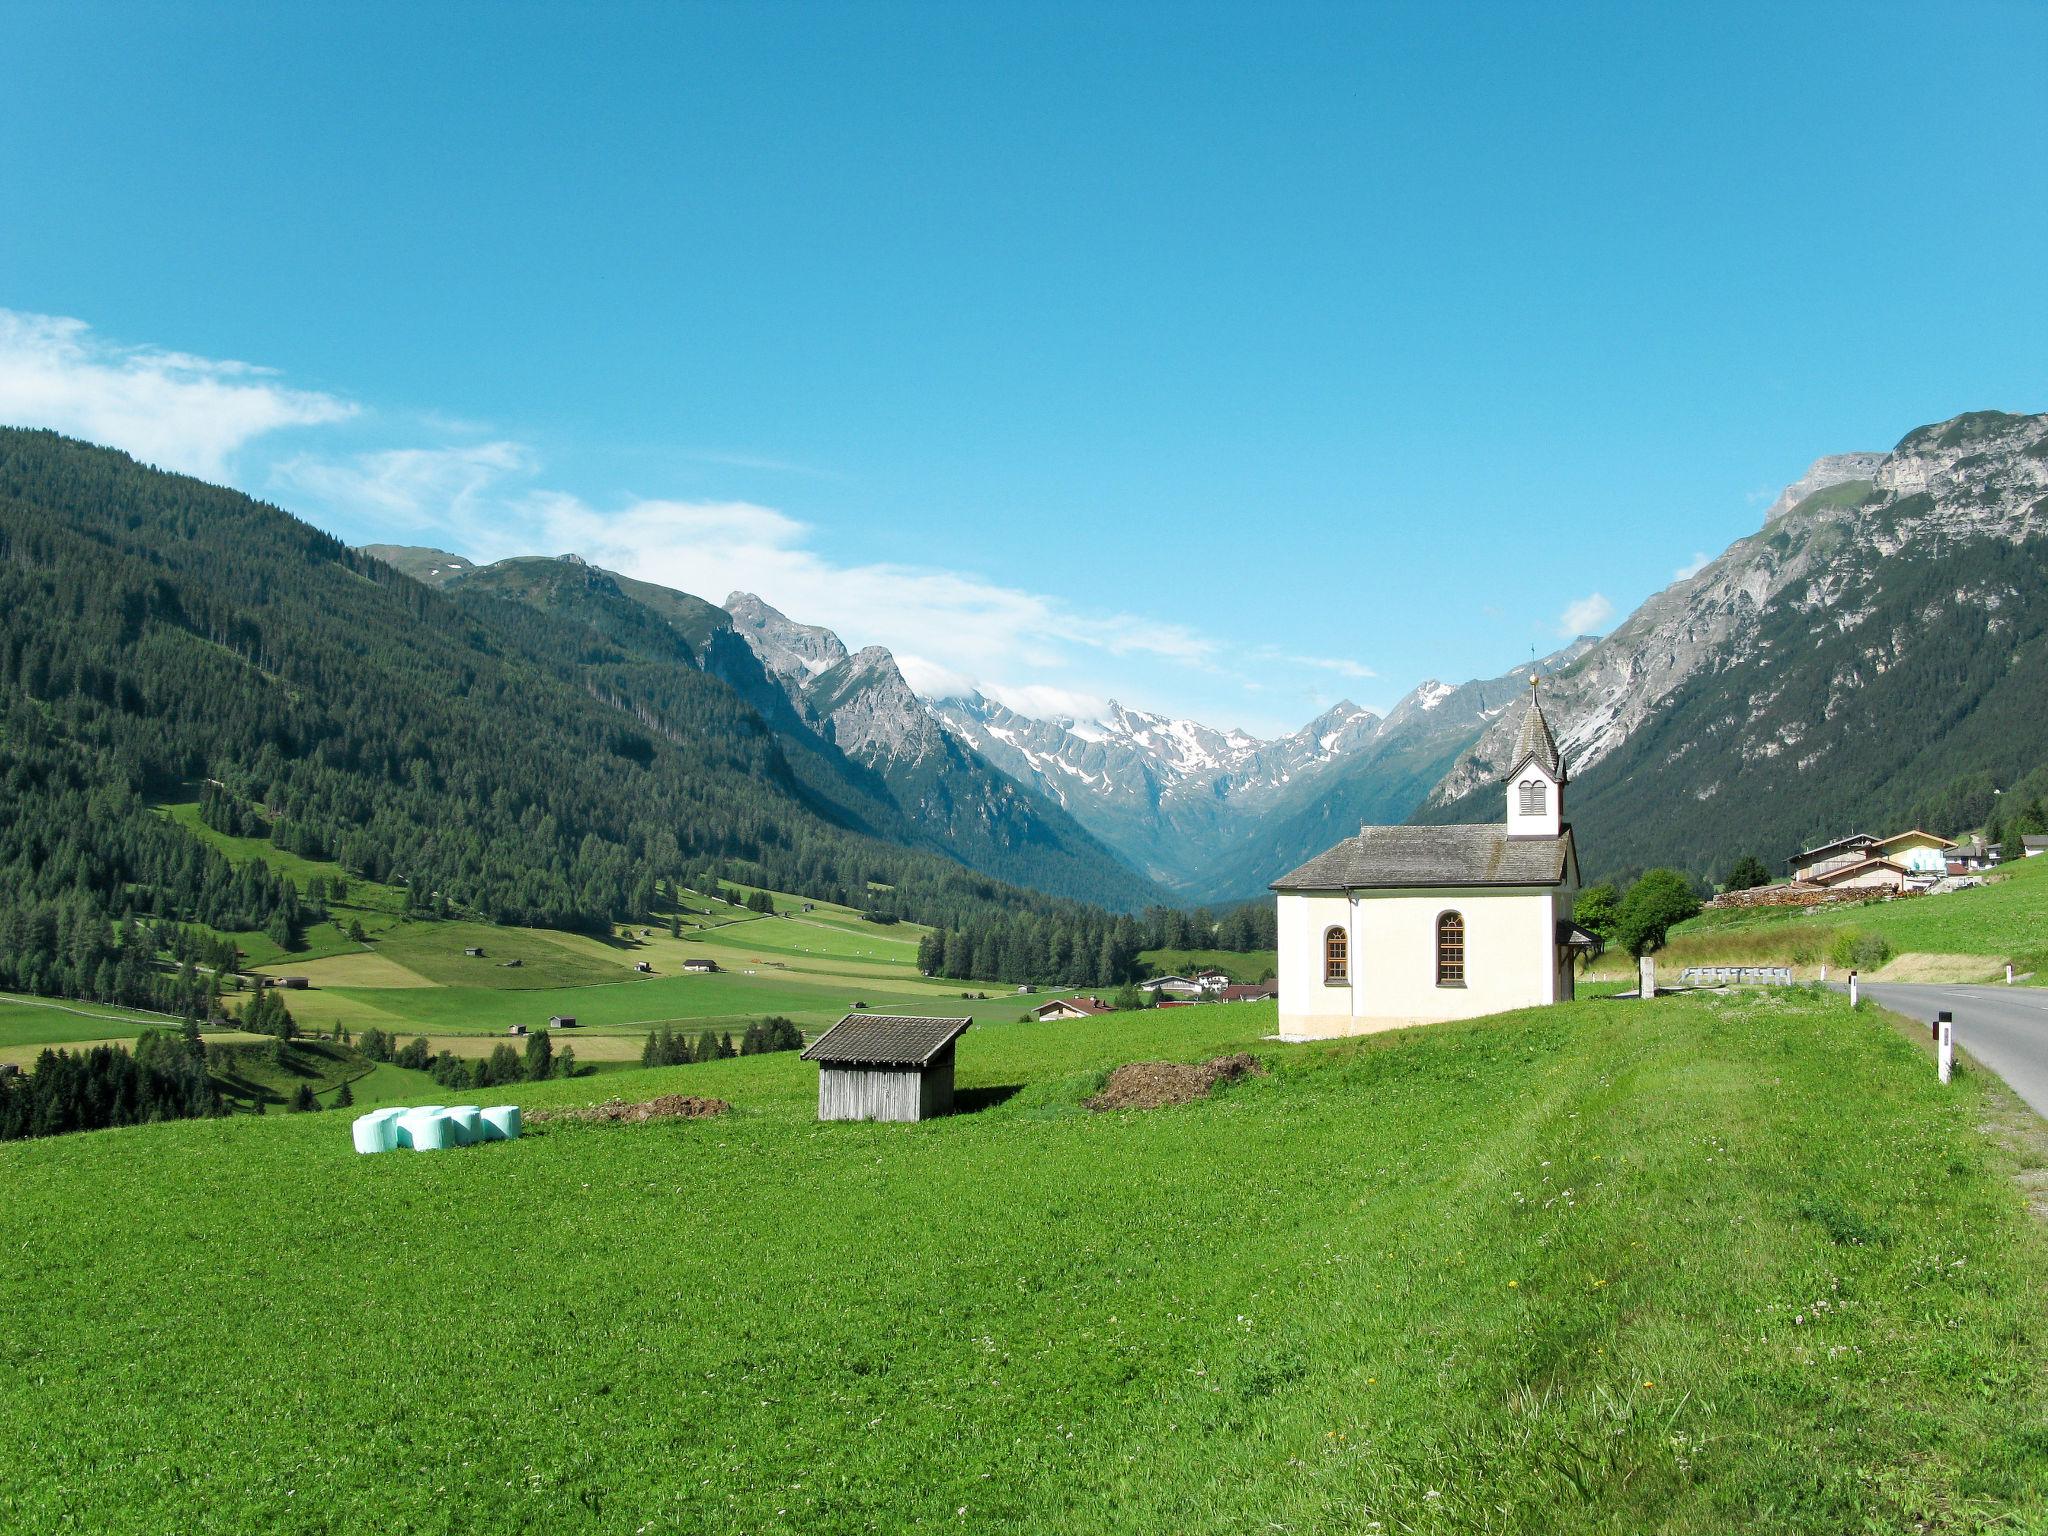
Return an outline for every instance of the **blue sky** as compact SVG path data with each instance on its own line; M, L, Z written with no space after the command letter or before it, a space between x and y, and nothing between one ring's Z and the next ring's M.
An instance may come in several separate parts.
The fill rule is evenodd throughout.
M249 9L31 4L12 8L0 151L0 419L54 425L257 491L350 538L438 543L478 556L572 548L719 599L730 584L904 655L921 686L979 684L1041 711L1107 699L1275 732L1345 694L1382 708L1421 678L1493 675L1558 642L1567 609L1616 615L1755 526L1765 502L1819 453L1888 446L1914 426L1972 408L2047 409L2048 7L1017 6L742 6Z

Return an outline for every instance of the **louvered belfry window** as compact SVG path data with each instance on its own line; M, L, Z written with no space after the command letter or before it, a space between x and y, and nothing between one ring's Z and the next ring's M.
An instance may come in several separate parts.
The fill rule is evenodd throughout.
M1527 816L1539 816L1545 814L1545 783L1540 780L1530 779L1522 782L1519 787L1520 797L1520 813Z
M1453 911L1441 914L1437 922L1437 983L1440 986L1465 984L1465 925L1461 914Z
M1327 930L1325 938L1325 983L1344 983L1348 981L1348 938L1343 928L1333 927Z

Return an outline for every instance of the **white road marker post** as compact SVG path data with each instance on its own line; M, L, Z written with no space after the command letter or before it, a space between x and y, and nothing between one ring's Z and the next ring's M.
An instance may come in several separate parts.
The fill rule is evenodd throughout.
M2011 962L2007 962L2005 966L2005 984L2009 986L2013 984L2014 976L2014 969Z
M1655 963L1651 956L1645 955L1639 958L1639 997L1646 999L1653 998L1656 994Z
M1936 1023L1938 1034L1938 1074L1941 1083L1948 1084L1951 1080L1953 1065L1953 1024L1951 1012L1944 1010L1938 1013Z
M1849 1003L1852 1009L1858 1006L1859 996L1859 990L1857 973L1852 969L1849 974L1848 983L1848 993Z
M1828 962L1822 961L1820 965L1819 979L1824 986L1828 978Z

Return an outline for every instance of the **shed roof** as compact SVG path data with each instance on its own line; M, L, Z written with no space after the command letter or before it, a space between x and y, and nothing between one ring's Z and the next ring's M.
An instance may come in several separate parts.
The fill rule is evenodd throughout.
M1368 826L1272 884L1274 890L1324 890L1450 886L1533 886L1558 884L1565 878L1572 856L1573 836L1568 825L1555 837L1511 837L1500 823L1433 826Z
M968 1017L941 1018L855 1013L846 1015L802 1052L801 1059L836 1065L919 1067L927 1066L973 1022Z
M1801 851L1786 862L1798 865L1818 856L1848 849L1874 846L1878 840L1868 834L1857 833Z

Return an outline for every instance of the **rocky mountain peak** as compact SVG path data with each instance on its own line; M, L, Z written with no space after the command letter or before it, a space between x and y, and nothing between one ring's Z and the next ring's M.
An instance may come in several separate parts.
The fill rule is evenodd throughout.
M797 623L752 593L733 592L722 605L731 616L735 630L755 653L767 671L785 684L806 682L847 659L848 651L837 635L826 627Z
M1881 452L1854 452L1824 456L1814 461L1800 477L1786 486L1766 510L1764 522L1768 524L1819 492L1852 482L1872 480L1887 456Z

